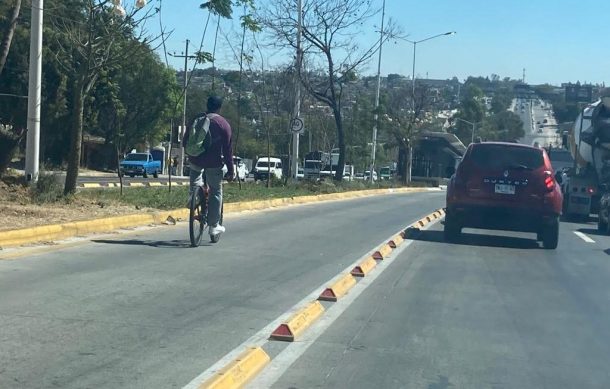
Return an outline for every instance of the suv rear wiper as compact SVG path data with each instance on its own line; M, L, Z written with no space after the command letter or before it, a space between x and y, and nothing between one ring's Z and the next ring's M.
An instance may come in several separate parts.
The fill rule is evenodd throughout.
M534 169L530 167L522 164L517 164L506 167L506 169L517 170L526 170L530 171Z

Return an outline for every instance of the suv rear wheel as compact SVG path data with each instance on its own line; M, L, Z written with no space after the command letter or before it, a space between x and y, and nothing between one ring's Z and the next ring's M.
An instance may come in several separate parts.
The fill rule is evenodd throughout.
M444 225L444 240L450 242L457 240L461 234L461 227L453 217L446 215Z
M542 241L544 249L556 249L558 245L559 225L559 220L555 220L543 228L542 235Z

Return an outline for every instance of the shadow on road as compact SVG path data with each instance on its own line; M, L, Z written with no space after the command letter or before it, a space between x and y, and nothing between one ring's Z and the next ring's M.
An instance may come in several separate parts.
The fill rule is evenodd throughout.
M125 245L148 246L158 248L191 248L189 241L176 240L166 241L142 240L135 239L125 240L111 240L99 239L97 240L92 240L92 242L97 243L110 244L121 245ZM211 246L212 244L208 242L202 242L199 246Z
M415 230L407 230L407 239L437 243L476 246L496 247L520 249L540 249L540 246L536 240L524 238L472 233L462 233L460 237L451 243L445 242L443 232L438 230Z

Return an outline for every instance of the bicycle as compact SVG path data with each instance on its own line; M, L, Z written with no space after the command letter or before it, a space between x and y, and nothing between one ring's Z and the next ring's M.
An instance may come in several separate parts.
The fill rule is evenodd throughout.
M191 247L196 247L200 244L205 228L208 227L207 222L207 214L210 189L207 183L205 172L203 172L203 184L198 186L191 194L189 202L189 231ZM220 234L216 235L210 235L210 239L212 243L217 243L220 238ZM221 205L221 210L219 224L222 224L223 218L224 200Z

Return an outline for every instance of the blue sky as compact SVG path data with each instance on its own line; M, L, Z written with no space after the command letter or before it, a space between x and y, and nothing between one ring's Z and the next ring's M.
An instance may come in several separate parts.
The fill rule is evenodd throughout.
M610 82L610 25L607 21L610 14L610 1L598 0L436 0L432 1L386 0L386 12L404 31L410 39L417 40L448 31L457 31L456 35L442 37L417 45L416 74L420 77L447 79L456 76L461 80L469 76L498 74L502 77L521 78L523 69L526 68L526 81L532 83L591 82L595 83ZM168 42L168 51L182 53L187 37L198 47L202 34L206 13L198 8L202 0L164 0L162 12L163 24L174 31ZM413 46L408 42L386 43L382 58L382 74L395 73L411 75ZM233 21L223 21L217 50L218 66L224 68L236 68L226 35L234 46L238 46L236 33L239 11L237 10ZM380 13L359 31L358 39L363 47L369 45L377 38L374 25L379 25L381 17ZM266 51L271 65L288 61L286 54ZM215 23L210 23L203 49L211 52ZM362 74L375 74L376 60L363 69ZM182 69L183 60L170 59L170 65ZM151 33L158 31L158 21L148 26ZM259 7L263 7L269 0L258 0ZM380 8L382 0L373 0Z

